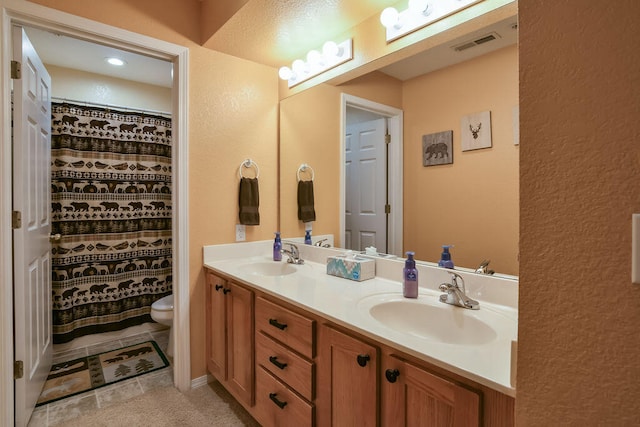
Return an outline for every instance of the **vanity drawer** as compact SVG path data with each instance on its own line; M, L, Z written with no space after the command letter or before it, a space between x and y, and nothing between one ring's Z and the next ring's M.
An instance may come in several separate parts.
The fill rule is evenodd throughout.
M314 364L310 362L259 332L256 335L256 362L265 369L270 372L280 380L296 391L309 401L313 400L313 384Z
M312 426L314 419L314 406L310 404L296 394L262 368L258 368L256 380L256 418L264 427L275 426L290 426L294 427L305 426Z
M315 323L314 320L307 318L281 306L260 297L256 299L255 314L256 330L261 331L281 342L303 355L309 358L313 358L315 350L313 345L314 327Z

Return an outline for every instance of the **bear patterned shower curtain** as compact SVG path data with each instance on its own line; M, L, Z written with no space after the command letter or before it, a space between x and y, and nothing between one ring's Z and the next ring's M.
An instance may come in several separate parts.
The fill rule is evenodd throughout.
M53 328L54 343L63 343L84 335L113 331L151 321L150 308L152 302L172 292L171 205L171 119L160 116L64 103L52 103L52 234L60 233L61 239L52 245Z

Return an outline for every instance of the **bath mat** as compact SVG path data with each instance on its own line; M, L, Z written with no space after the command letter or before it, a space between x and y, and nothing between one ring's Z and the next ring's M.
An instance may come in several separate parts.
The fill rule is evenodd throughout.
M36 407L45 404L141 375L167 367L169 362L154 340L128 346L114 350L61 363L54 364L46 381Z

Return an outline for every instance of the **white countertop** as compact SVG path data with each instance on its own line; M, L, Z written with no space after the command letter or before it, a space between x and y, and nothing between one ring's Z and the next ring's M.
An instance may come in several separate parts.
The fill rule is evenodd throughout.
M445 269L419 264L419 301L402 298L402 274L403 260L376 260L376 278L358 282L327 275L325 262L327 254L336 254L335 249L327 249L298 244L305 265L290 265L298 271L292 274L276 276L257 275L252 266L262 263L274 263L271 256L271 242L261 242L205 246L204 251L204 266L295 305L392 347L515 398L515 388L511 383L511 342L517 340L517 281L483 276L458 271L464 278L469 296L480 301L480 310L469 310L437 302L441 292L437 290L438 284L450 280ZM449 308L453 321L458 322L470 317L475 317L491 327L497 334L486 342L471 345L450 344L411 335L375 320L368 312L372 300L386 300L401 300L411 303L423 302ZM447 324L442 324L441 328L446 333Z

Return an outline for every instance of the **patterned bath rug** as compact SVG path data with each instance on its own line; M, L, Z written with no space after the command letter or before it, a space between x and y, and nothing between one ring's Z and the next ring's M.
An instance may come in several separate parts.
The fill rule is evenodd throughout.
M53 365L44 386L36 406L45 404L108 385L167 367L169 362L154 340L128 346L114 350Z

